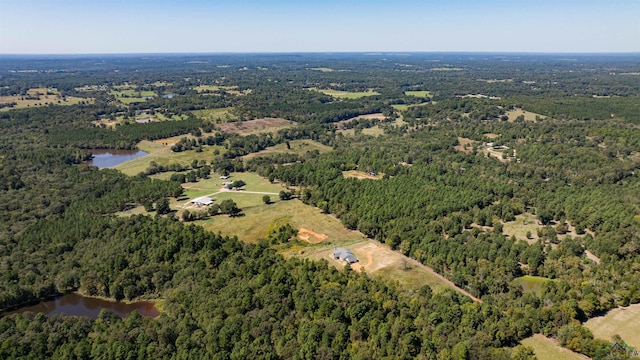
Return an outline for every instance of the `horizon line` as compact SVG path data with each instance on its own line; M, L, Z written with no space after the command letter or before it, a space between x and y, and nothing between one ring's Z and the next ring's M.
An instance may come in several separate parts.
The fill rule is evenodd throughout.
M378 51L236 51L202 52L196 51L138 52L108 52L102 53L98 52L78 53L0 53L0 57L41 56L108 56L163 55L244 55L249 54L254 55L301 54L350 54L373 55L382 55L389 54L393 55L412 54L452 54L515 55L640 55L640 51L574 51L568 52L546 51L468 51L462 50L448 51L444 50L426 51L390 51L380 50Z

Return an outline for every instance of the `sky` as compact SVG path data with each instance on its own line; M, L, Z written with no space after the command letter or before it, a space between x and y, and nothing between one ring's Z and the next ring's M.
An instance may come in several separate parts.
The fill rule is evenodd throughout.
M640 52L640 0L404 0L207 0L0 0L0 54L200 53L239 52L547 52L553 53L596 52Z

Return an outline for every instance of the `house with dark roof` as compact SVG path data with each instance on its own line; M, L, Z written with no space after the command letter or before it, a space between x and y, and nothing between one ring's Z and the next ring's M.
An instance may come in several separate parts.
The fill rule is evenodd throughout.
M358 260L356 256L350 251L344 248L336 247L338 248L334 248L333 255L334 259L338 260L342 260L350 264L358 262Z

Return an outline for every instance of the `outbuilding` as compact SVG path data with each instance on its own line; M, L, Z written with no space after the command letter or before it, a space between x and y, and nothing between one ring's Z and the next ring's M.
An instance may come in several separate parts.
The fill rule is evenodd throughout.
M334 248L333 255L334 259L338 260L342 260L350 264L358 262L358 260L356 256L350 251L348 249L337 247L338 248Z
M198 206L210 206L214 201L215 200L207 196L203 196L192 200L191 203L192 203Z

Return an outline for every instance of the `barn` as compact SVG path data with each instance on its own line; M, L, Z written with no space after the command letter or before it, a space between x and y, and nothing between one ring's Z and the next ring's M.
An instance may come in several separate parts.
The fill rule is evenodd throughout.
M198 206L210 206L214 201L215 200L207 196L203 196L192 200L190 202Z
M344 248L336 247L338 248L334 248L333 255L334 259L338 260L342 260L350 264L358 262L358 260L356 256L350 251Z

